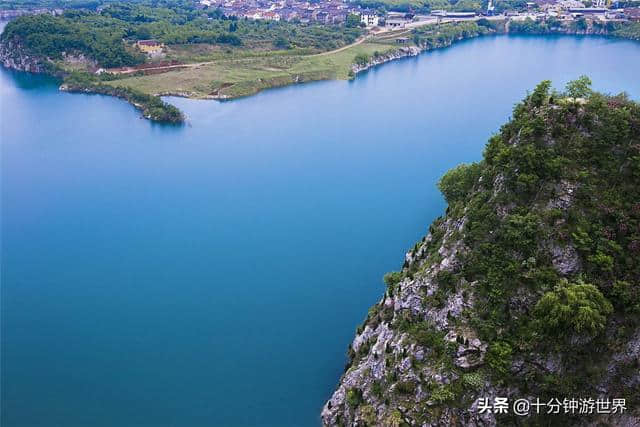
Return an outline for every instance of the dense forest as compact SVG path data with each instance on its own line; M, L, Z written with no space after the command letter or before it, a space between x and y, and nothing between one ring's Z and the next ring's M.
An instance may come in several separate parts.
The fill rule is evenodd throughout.
M9 23L1 38L19 40L26 50L35 55L61 60L64 53L81 53L105 67L116 67L144 62L144 56L131 47L135 41L152 38L166 44L206 43L249 48L270 49L305 48L320 51L333 49L352 42L361 34L361 29L341 26L305 25L283 22L273 22L229 19L218 10L205 11L194 8L192 2L181 0L153 0L131 3L115 3L104 6L99 12L80 9L66 10L61 16L41 15L23 16Z

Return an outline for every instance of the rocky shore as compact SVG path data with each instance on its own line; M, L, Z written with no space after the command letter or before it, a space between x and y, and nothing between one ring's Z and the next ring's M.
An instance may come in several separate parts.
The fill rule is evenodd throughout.
M351 71L356 74L382 64L392 61L407 57L415 56L419 55L422 51L419 47L412 46L402 47L391 52L372 57L366 64L352 64Z

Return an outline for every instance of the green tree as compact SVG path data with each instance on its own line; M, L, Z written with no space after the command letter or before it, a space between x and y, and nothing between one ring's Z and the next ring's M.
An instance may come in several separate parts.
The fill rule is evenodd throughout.
M589 96L592 92L591 88L592 82L587 76L582 75L578 79L568 82L566 86L566 93L569 97L574 98L585 98Z
M540 107L548 101L549 97L549 91L551 87L551 81L545 80L536 86L533 92L529 97L530 100L533 106Z
M473 186L478 180L481 169L480 165L477 163L472 163L470 164L461 164L445 173L438 183L438 187L443 194L447 202L450 203L461 200L472 190Z
M347 27L352 28L358 27L360 23L360 16L356 14L349 14L346 19L345 24Z
M274 46L279 49L290 49L291 45L289 41L285 38L281 36L278 36L274 42Z

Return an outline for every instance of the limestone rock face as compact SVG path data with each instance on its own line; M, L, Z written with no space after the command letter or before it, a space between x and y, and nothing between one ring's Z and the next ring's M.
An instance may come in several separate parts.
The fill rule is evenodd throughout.
M0 61L4 67L16 70L37 73L41 73L45 72L46 68L45 62L42 59L27 53L25 51L19 42L11 40L0 40Z
M416 56L422 51L413 45L408 47L402 47L395 51L377 56L371 58L368 63L364 64L356 64L352 65L352 72L356 74L363 71L381 64L405 57Z
M573 246L569 245L563 247L554 245L551 250L553 266L561 273L565 275L580 271L581 267L581 262L576 250Z
M436 306L425 303L425 299L439 292L438 273L458 265L460 255L465 250L460 241L454 241L454 236L464 223L462 219L446 221L442 227L446 236L438 252L441 258L440 263L428 266L423 277L403 280L396 285L393 295L386 294L377 305L387 320L378 323L367 321L361 332L355 337L351 347L357 359L344 375L337 389L322 410L323 425L400 425L404 422L409 425L440 404L434 397L434 390L446 386L459 379L460 373L448 372L432 362L436 350L413 342L406 332L401 332L390 326L409 314L414 321L429 322L441 344L450 346L455 353L452 362L461 373L474 371L483 365L487 347L470 327L457 325L464 310L473 307L473 284L467 283ZM422 425L441 425L448 422L467 425L486 426L495 425L495 418L490 414L477 414L468 408L464 411L452 408L445 408L440 417ZM419 263L427 247L423 246L407 253L405 259L412 263ZM348 395L362 392L362 402L354 411L353 400ZM479 385L488 393L496 393L491 385L487 382ZM431 242L432 236L428 235L423 242ZM386 390L380 389L382 383L388 384ZM370 414L375 414L375 418L366 419ZM364 345L367 351L363 353Z

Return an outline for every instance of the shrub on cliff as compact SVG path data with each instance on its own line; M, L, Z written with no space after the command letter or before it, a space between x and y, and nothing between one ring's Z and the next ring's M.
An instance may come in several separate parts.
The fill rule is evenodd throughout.
M508 374L513 351L511 346L505 342L498 341L493 343L489 349L486 356L486 361L488 365L496 375L501 376Z
M557 335L569 335L573 333L584 334L590 336L595 336L604 329L608 316L613 310L612 305L595 286L581 282L571 283L564 280L553 290L548 292L539 300L534 309L534 314L538 329L545 333Z

